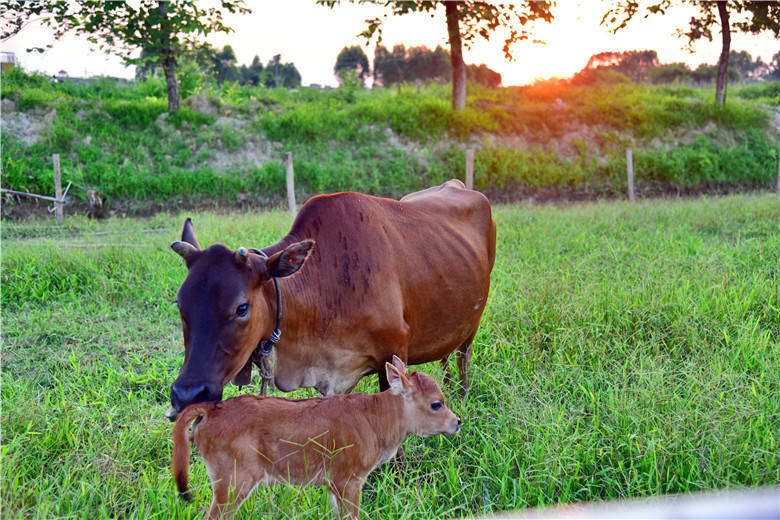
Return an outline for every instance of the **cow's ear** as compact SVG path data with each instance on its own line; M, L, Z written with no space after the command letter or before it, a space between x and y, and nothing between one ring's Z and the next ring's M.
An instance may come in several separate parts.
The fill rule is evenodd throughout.
M252 366L253 364L251 357L246 364L233 379L232 383L237 386L245 386L251 383Z
M387 378L391 394L400 395L406 398L410 397L412 392L412 388L410 383L403 373L393 364L386 362L385 366Z
M309 256L315 243L313 240L306 240L290 245L286 249L271 256L266 262L268 276L272 278L280 278L289 276L297 272L303 265Z
M182 230L181 241L191 244L198 251L202 250L195 236L191 218L187 217L185 220Z

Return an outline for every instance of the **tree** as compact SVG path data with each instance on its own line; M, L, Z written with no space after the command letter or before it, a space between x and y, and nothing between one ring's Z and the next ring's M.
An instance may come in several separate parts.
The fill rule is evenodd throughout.
M362 86L369 74L369 64L367 56L360 46L345 47L340 52L337 57L336 63L334 67L334 72L340 79L343 72L354 72L355 77L359 80Z
M136 66L136 72L135 76L137 81L145 81L151 77L155 77L156 73L159 68L159 64L156 60L154 55L144 48L141 53L140 57Z
M773 55L772 59L768 65L768 73L764 76L766 80L780 81L780 51Z
M221 51L217 51L213 54L212 63L212 68L217 81L220 85L226 81L237 81L239 78L239 73L236 67L236 57L231 45L225 45Z
M240 81L242 85L247 85L257 86L262 83L263 71L264 69L259 56L255 55L251 63L248 67L244 66L240 67Z
M58 39L68 32L86 36L89 41L100 49L121 56L127 64L139 62L131 56L140 49L147 52L146 61L155 60L162 66L166 80L169 112L174 113L178 111L179 101L179 87L177 79L177 58L183 53L190 51L199 45L198 40L213 32L229 32L233 30L222 22L224 13L249 13L242 0L220 0L216 3L218 7L202 8L196 0L183 0L172 2L153 0L138 0L134 2L108 2L101 0L82 0L76 3L59 0L40 0L35 2L23 0L4 1L4 14L0 34L0 38L5 39L19 32L31 19L36 18L53 30L54 38Z
M652 50L631 50L629 51L614 51L602 52L591 56L584 70L593 70L603 68L610 68L630 78L635 81L641 81L646 79L647 71L658 66L659 62L656 51Z
M713 26L720 24L722 47L716 77L716 102L720 105L725 104L731 41L731 32L735 29L740 32L756 34L767 31L773 33L776 38L780 36L780 2L760 2L743 0L733 1L701 2L694 0L685 0L698 8L698 13L690 19L688 30L678 29L677 35L686 37L688 48L692 49L693 44L701 38L713 39ZM611 27L614 32L624 28L628 23L640 10L639 0L626 0L606 12L601 23ZM656 2L645 6L645 18L652 14L664 14L672 5L672 0L655 0ZM742 21L733 21L731 13L736 13Z
M425 46L406 48L401 44L394 47L392 55L383 46L378 45L375 52L374 77L376 84L387 86L405 81L423 82L436 81L449 81L452 76L452 67L449 53L440 46L432 51ZM470 81L497 88L501 83L501 75L485 66L466 65L467 77Z
M374 84L377 85L387 86L403 82L404 80L402 69L405 62L406 52L404 45L398 45L394 46L392 52L388 51L383 45L377 45L374 58Z
M729 58L729 67L736 72L740 80L755 80L766 74L767 66L759 56L754 62L751 55L746 51L731 51Z
M502 80L501 74L491 69L482 63L480 66L473 65L469 65L467 69L469 80L479 84L485 85L492 88L497 88L501 86Z
M384 4L394 16L417 12L434 13L440 6L444 7L449 40L453 90L452 104L455 110L465 109L467 71L463 58L462 49L464 45L469 48L478 36L488 41L492 33L499 27L508 29L509 33L504 42L503 51L507 59L514 59L510 49L516 42L528 39L530 35L525 27L528 22L540 19L549 23L553 17L550 10L553 1L536 1L524 0L518 4L499 4L475 0L438 2L431 0L407 0L403 1L385 0ZM360 35L370 40L376 34L380 44L383 18L367 19L367 29ZM316 0L321 4L333 8L340 0Z
M266 67L265 84L266 87L273 87L277 88L281 87L294 88L300 86L301 80L300 74L293 63L281 63L281 55L275 55L268 63Z

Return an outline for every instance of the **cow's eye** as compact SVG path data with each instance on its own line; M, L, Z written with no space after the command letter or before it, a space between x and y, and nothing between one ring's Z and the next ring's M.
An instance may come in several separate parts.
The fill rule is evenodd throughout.
M440 401L436 401L436 402L431 403L431 408L434 410L438 410L443 406L441 402Z
M249 303L244 303L240 305L239 305L236 310L236 315L240 317L242 317L246 315L248 311L249 307Z

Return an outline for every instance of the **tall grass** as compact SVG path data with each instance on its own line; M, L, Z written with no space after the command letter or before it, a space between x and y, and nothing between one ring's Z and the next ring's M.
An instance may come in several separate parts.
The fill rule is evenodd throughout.
M451 517L565 502L780 483L778 452L780 413L780 288L778 278L780 204L770 195L629 204L601 203L563 207L497 207L498 247L489 302L475 343L471 391L466 401L448 393L448 403L466 422L459 437L407 440L405 447L409 462L399 471L388 465L372 473L362 497L365 517L410 518ZM1 491L3 518L191 518L210 498L206 471L196 455L191 466L195 504L180 502L168 471L171 425L163 417L171 384L182 361L181 333L173 297L186 272L182 262L167 246L179 231L183 216L160 214L150 219L93 221L73 217L50 239L44 230L3 225L2 272L3 343ZM220 241L231 247L267 245L287 232L292 217L280 212L232 215L200 214L193 217L201 244ZM330 514L323 490L283 487L257 490L238 517L322 518ZM376 377L362 381L359 391L376 391ZM442 381L439 364L418 366Z
M39 121L48 114L37 141L28 145L3 131L2 180L5 187L41 193L51 192L51 154L61 154L64 180L75 184L72 194L85 200L87 189L95 189L110 202L200 200L209 198L229 203L239 198L270 198L284 194L282 151L294 152L299 198L324 191L357 190L395 196L463 174L463 148L476 147L477 184L484 189L507 190L514 186L549 187L613 195L623 193L626 146L636 148L636 180L639 190L717 185L763 188L771 186L777 163L777 129L771 129L765 103L777 104L774 84L736 89L725 108L712 104L710 91L680 87L652 87L625 83L571 88L553 82L523 88L491 89L472 84L465 111L452 112L448 85L407 86L389 89L288 90L205 84L199 87L215 106L214 113L201 113L185 105L176 117L166 115L165 90L157 79L123 88L106 79L88 84L57 83L16 71L3 76L2 97L16 104L16 110ZM12 111L3 118L18 117Z

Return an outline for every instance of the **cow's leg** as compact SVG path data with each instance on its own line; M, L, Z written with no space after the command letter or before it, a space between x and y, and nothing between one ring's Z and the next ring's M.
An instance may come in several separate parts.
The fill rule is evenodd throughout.
M452 384L452 380L450 367L449 360L449 353L440 359L442 368L444 372L444 379L443 384L447 387Z
M401 326L378 330L372 333L375 345L379 346L386 355L384 358L380 358L377 368L379 391L382 392L390 388L386 373L385 363L392 363L392 358L394 354L406 364L408 361L408 354L409 334L410 328L406 322L401 319ZM406 459L402 444L397 451L395 460L405 465Z
M392 363L393 354L406 363L408 359L409 327L404 321L401 326L396 326L391 328L373 331L371 335L375 344L383 354L378 360L379 361L376 368L378 376L380 392L390 389L386 374L385 363Z
M473 352L473 342L476 332L475 332L462 344L458 348L456 352L456 357L460 378L461 396L465 398L468 391L468 369Z

